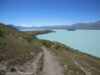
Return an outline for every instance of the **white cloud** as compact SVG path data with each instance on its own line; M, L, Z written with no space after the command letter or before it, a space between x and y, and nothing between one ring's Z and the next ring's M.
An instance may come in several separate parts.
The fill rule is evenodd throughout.
M40 24L37 24L36 27L42 27L44 25Z
M24 24L18 24L17 26L29 27L33 27L32 26Z

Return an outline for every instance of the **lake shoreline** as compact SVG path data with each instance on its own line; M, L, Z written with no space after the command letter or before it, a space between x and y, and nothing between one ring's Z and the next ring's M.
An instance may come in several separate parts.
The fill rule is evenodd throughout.
M95 44L98 42L94 41L94 38L93 39L92 34L97 34L98 33L95 33L99 31L93 31L93 33L92 32L91 30L88 30L84 32L85 31L81 30L73 32L69 31L71 32L63 30L53 30L57 32L56 33L48 34L41 35L37 35L37 38L42 39L53 41L59 42L71 47L71 48L75 48L73 49L78 50L82 52L87 53L94 56L99 57L100 57L99 55L99 52L97 52L98 54L96 54L96 51L94 53L94 50L100 50L99 49L98 45ZM78 35L78 37L80 37L78 40L77 35L74 35L77 33L81 33L81 36ZM92 40L89 42L95 42L93 44L91 43L92 44L87 43L89 39L90 40ZM88 35L88 34L91 34L89 37L90 38L86 38ZM65 34L63 35L62 33L63 33ZM68 34L69 32L70 34L71 35ZM75 39L72 38L75 37ZM60 32L63 31L64 31L64 32ZM68 37L71 36L73 37ZM82 41L77 41L80 40ZM87 40L86 42L84 41ZM82 42L81 44L79 43ZM86 34L87 36L85 36ZM93 36L95 37L97 36ZM75 43L75 47L74 45ZM81 47L82 45L82 49ZM63 38L60 38L61 37ZM85 43L87 44L84 44Z

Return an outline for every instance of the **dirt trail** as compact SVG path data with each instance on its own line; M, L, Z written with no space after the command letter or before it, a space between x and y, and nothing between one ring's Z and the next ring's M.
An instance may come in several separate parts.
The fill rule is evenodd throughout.
M55 56L52 55L47 49L48 48L42 47L44 55L44 64L43 71L43 75L64 75L63 72L63 70L60 65Z
M9 71L5 74L8 75L38 75L36 74L37 72L39 67L38 66L38 62L39 62L41 57L43 53L41 51L34 60L30 61L29 61L22 66L18 66L14 67L16 70L16 72L11 72Z

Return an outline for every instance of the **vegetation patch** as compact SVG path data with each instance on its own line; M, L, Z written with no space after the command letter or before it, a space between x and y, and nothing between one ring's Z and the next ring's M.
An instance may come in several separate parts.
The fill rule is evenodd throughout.
M36 35L30 32L28 32L18 31L18 30L5 25L6 24L0 24L0 62L4 61L8 62L8 64L14 65L18 64L22 64L29 60L30 60L36 56L41 50L41 45L39 41L35 36ZM30 53L34 53L33 55Z

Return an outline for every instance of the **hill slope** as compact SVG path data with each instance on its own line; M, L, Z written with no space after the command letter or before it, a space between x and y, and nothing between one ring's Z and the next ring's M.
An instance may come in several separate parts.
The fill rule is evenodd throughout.
M40 50L42 50L38 47L39 46L39 43L37 39L34 34L33 34L29 32L28 33L26 32L19 31L8 26L3 25L5 24L0 24L0 61L9 61L9 63L14 64L18 63L19 64L23 63L24 62L28 59L28 60L32 58L30 57L34 57L39 51ZM29 55L32 51L34 53L35 54L31 56ZM38 45L37 47L37 43Z
M54 62L56 62L60 64L63 69L63 74L66 75L100 75L100 58L95 57L85 53L79 51L64 45L60 43L46 40L42 40L38 39L35 37L36 35L51 32L51 31L18 31L18 30L11 27L7 26L3 24L0 24L0 74L3 75L7 74L10 70L12 74L12 75L16 74L17 75L21 73L23 75L28 72L28 73L31 72L33 73L28 75L32 75L34 74L39 75L43 75L42 70L43 72L45 67L51 71L44 71L46 72L50 72L46 74L49 74L52 70L49 69L57 69L54 66L58 66L57 65L52 62ZM45 64L46 60L49 63L55 65L53 66L52 66L46 67L49 66ZM52 72L52 73L56 75L57 70ZM54 60L54 61L45 59L48 58L49 58ZM55 58L52 57L56 57L56 59L58 61L55 61ZM47 49L43 51L42 49ZM35 62L35 65L32 64ZM49 56L47 55L49 52ZM38 60L36 59L34 58L38 58ZM41 53L42 51L43 55ZM40 48L43 47L45 48ZM49 61L53 61L51 62ZM46 51L48 52L45 52ZM34 59L36 60L33 60ZM15 67L12 67L13 66ZM17 70L19 71L16 71Z

